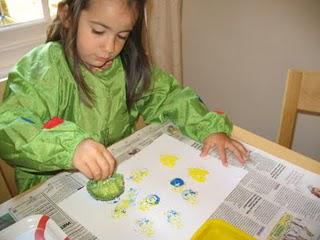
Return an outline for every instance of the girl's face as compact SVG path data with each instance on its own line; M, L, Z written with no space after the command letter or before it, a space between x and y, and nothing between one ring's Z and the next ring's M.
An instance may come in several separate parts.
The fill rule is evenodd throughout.
M77 47L80 58L90 70L95 71L103 70L111 66L114 58L119 55L135 23L136 18L133 10L128 7L125 0L91 0L88 9L81 12L78 28L77 41Z

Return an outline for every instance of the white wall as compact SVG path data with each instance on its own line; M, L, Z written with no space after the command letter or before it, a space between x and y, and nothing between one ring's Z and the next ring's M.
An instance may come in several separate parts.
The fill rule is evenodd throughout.
M252 131L264 137L275 141L278 128L285 82L288 67L309 70L320 70L320 0L314 0L196 0L183 0L183 52L184 84L192 86L211 109L223 109L231 118L236 125ZM316 159L320 160L320 117L311 117L299 115L293 149Z

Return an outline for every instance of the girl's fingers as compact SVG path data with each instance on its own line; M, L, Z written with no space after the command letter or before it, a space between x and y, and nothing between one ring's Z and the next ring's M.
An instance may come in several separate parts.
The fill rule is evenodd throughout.
M86 161L86 163L90 170L93 176L93 179L96 180L100 180L102 175L102 174L101 170L97 162L97 160L95 157L94 159L90 159L90 162Z
M101 168L101 178L98 180L102 180L105 179L110 176L111 172L111 167L108 160L107 160L103 154L103 153L97 157L97 165L98 163L100 170Z
M104 158L108 161L109 167L109 173L108 177L110 177L112 175L116 165L116 162L112 154L106 149L104 150L106 151L103 151Z
M85 164L87 163L82 164L79 168L80 172L81 172L87 177L90 179L94 178L93 177L93 175L91 171L90 172L90 168Z
M203 157L207 156L209 152L211 146L210 145L208 142L205 142L202 148L202 150L200 156Z
M218 145L218 147L219 155L223 165L225 166L229 165L228 164L226 156L225 145L223 144L222 144Z
M244 164L245 162L245 160L240 150L238 149L236 145L233 145L232 143L228 145L228 149L233 152L233 153L237 158L240 162L240 163Z
M85 174L86 176L95 180L100 180L110 177L115 167L115 161L111 153L101 144L94 141L90 139L85 139L77 146L74 157L72 161L74 167Z
M247 149L239 142L235 140L232 140L233 146L234 144L237 148L241 152L243 156L248 156L248 152L249 153Z
M245 163L249 153L245 147L239 142L233 139L228 138L226 135L222 134L215 134L217 135L212 135L204 141L202 150L200 156L205 157L203 156L209 155L208 154L212 148L212 147L216 145L219 153L220 158L224 166L227 166L228 164L226 150L226 148L230 150L236 157L239 161L239 162L243 164Z

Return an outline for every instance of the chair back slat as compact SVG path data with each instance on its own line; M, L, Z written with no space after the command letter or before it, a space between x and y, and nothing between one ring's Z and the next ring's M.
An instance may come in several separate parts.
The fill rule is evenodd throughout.
M0 157L0 179L1 191L0 202L2 202L9 199L17 194L17 188L15 182L15 177L14 168L5 163ZM0 85L0 106L2 101L2 100L6 82L2 79L1 78Z
M0 84L0 104L2 100L3 99L3 95L5 87L6 81L1 79Z
M291 148L293 140L295 127L296 123L297 115L300 112L315 114L317 115L320 114L320 72L310 72L294 70L289 69L288 74L284 95L281 115L280 126L278 132L278 143L286 147Z
M320 73L316 73L314 72L312 73L303 73L301 87L298 106L298 110L318 114L320 114Z

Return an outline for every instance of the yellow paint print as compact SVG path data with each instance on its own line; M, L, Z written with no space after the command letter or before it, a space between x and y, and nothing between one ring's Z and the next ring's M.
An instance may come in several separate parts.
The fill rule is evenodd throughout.
M130 205L130 201L127 199L120 201L119 203L115 208L112 215L113 218L118 219L126 215L127 213L127 211Z
M138 183L142 182L142 181L145 177L149 175L149 173L147 169L143 169L139 170L133 171L130 177L130 178L133 182Z
M160 161L163 165L167 167L172 168L175 166L176 162L179 158L177 156L173 155L168 155L162 154L164 155L160 155Z
M198 182L203 183L206 181L206 178L209 173L207 170L199 168L189 168L188 171L189 176L194 180Z
M136 221L135 231L136 231L144 235L144 236L151 237L155 235L154 225L152 221L148 219L144 218Z
M112 217L115 219L118 219L123 217L127 215L129 208L134 205L137 197L138 193L137 189L131 188L128 191L127 196L122 200L118 202L114 209L112 213Z

